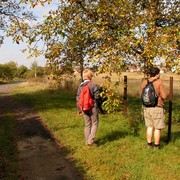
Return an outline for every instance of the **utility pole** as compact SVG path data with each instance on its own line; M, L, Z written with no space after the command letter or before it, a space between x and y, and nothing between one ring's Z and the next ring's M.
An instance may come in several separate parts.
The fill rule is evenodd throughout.
M36 72L37 68L35 64L35 79L37 76L37 70Z
M32 63L32 67L34 71L34 76L36 79L37 75L37 63L35 58L34 57L34 62Z

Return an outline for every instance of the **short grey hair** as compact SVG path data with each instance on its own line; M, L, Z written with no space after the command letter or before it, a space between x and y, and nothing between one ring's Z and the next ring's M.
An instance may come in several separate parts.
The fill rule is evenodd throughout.
M91 80L93 75L92 71L89 69L85 69L83 72L83 80Z

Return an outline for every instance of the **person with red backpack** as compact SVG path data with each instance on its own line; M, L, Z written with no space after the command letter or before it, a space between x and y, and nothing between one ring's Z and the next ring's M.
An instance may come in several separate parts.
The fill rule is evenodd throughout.
M86 68L83 72L83 81L79 86L77 92L76 98L78 111L78 115L83 115L85 123L84 133L85 137L85 144L91 146L96 145L94 142L94 141L98 127L99 121L99 117L98 112L103 113L101 107L99 107L98 102L100 98L100 94L98 85L91 82L92 78L93 75L91 70L87 69Z

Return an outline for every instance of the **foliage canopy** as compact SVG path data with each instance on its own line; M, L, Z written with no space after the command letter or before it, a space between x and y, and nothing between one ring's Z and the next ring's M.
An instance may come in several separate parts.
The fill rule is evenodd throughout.
M179 69L179 50L180 46L179 27L179 5L178 0L173 0L169 1L163 0L139 0L121 1L117 0L109 1L100 1L88 0L84 1L80 0L60 0L56 10L49 11L49 13L42 24L35 25L33 28L27 29L26 34L29 38L28 43L33 44L41 39L45 43L46 47L45 53L49 63L58 67L66 65L78 65L83 69L87 62L96 63L100 66L100 72L115 72L119 73L124 65L133 63L137 65L143 65L144 70L155 63L160 61L161 59L165 59L165 65L170 67L175 66ZM40 3L43 7L45 3L51 3L51 0L35 0L27 1L23 0L22 2L29 3L34 7ZM33 48L37 50L37 45Z
M8 35L14 36L15 41L18 42L26 37L29 45L29 52L36 56L41 52L38 48L37 42L44 42L44 52L48 65L55 71L60 69L62 73L67 69L71 69L76 66L80 67L81 73L86 66L98 65L98 73L106 73L105 82L103 85L107 89L107 93L112 97L114 96L113 91L116 90L116 85L119 85L119 81L112 86L110 77L112 73L116 73L120 79L122 69L129 64L139 65L145 74L148 74L148 70L152 65L160 63L164 60L164 65L170 69L175 66L176 71L180 71L180 67L179 52L180 48L179 21L179 0L125 0L84 0L58 0L57 9L49 11L43 22L32 25L22 22L20 30L19 25L14 24L9 31ZM21 0L22 3L30 4L34 8L38 5L43 5L51 3L51 0ZM21 34L16 35L21 29Z
M15 0L1 0L0 3L0 31L5 32L10 29L14 29L15 30L11 32L13 33L7 34L13 36L15 42L16 42L18 45L20 40L22 41L24 40L20 37L23 35L25 38L26 34L26 28L28 28L28 26L27 22L33 19L34 19L33 13L29 11L24 7L26 6L22 6L19 1ZM0 35L0 46L3 42L4 36L2 35ZM21 32L22 34L21 36L19 35Z

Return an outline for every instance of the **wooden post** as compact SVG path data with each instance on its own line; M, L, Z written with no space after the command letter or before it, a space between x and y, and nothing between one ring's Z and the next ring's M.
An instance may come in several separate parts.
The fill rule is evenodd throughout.
M172 106L173 92L173 77L170 77L170 81L169 96L169 110L168 125L168 135L167 142L169 142L171 138L171 130L172 116Z
M124 105L123 112L126 117L127 113L127 76L124 76L124 95L123 99L124 101Z

